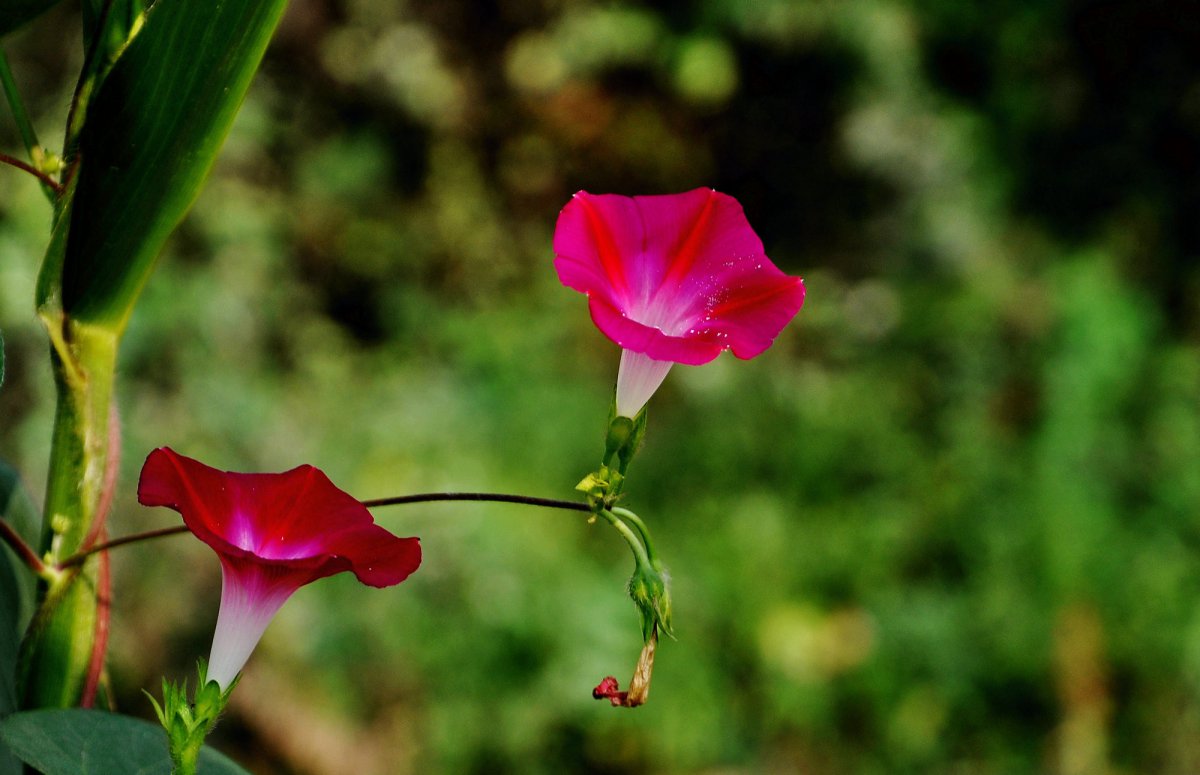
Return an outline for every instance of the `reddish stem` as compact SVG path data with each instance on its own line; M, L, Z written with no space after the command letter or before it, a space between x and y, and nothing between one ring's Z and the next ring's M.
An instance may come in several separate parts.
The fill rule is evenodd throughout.
M0 537L35 574L42 575L45 571L45 566L33 550L15 531L6 521L0 518Z
M105 531L106 520L113 500L119 468L120 446L121 438L119 414L114 400L110 406L108 429L107 450L103 483L91 527L81 546L85 552L93 547Z
M110 628L111 606L111 582L110 559L108 552L101 552L99 559L97 586L97 616L95 627L92 653L80 702L81 707L87 708L93 707L103 669Z
M136 542L189 532L185 524L130 535L100 543L84 551L79 552L60 563L57 567L63 569L81 565L93 554L105 552L109 549Z
M0 162L7 164L37 177L42 183L53 190L56 195L61 195L63 191L63 186L46 174L34 167L13 157L6 154L0 153Z

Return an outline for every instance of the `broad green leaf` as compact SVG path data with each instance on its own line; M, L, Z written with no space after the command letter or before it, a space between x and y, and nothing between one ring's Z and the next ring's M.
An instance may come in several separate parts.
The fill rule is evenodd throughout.
M144 11L144 3L139 0L83 0L81 4L82 28L85 47L97 42L101 46L106 57L116 52L125 41L137 15ZM102 19L106 19L106 29L102 35L97 36L97 25ZM103 13L107 3L109 7L107 18Z
M34 602L35 586L33 575L6 545L0 552L0 719L17 710L15 676L20 640L31 615ZM0 518L9 524L29 545L35 545L39 526L39 518L16 473L6 465L0 462ZM0 775L20 775L20 764L0 741Z
M95 90L129 41L144 9L140 0L81 0L83 42L85 54L83 68L80 73L63 147L63 158L70 160L77 156L79 139Z
M0 518L10 525L27 544L33 547L37 546L41 529L41 519L21 481L17 472L5 463L0 462ZM0 557L0 591L6 601L12 603L13 618L0 621L0 625L6 627L10 622L21 631L27 625L32 614L34 604L35 584L33 575L6 545ZM12 579L13 586L5 586L7 578ZM6 578L3 571L12 571Z
M285 0L160 0L145 14L143 26L105 77L90 102L79 145L80 165L62 275L62 306L73 319L121 329L166 239L193 203L229 129L285 5Z
M0 722L0 736L22 760L46 775L170 775L171 767L164 730L159 726L139 719L96 710L70 709L30 711L14 714ZM246 775L246 771L216 750L206 747L201 752L198 775Z
M57 4L58 0L0 0L0 37L16 29Z
M5 370L5 356L3 336L0 333L0 386L3 385Z

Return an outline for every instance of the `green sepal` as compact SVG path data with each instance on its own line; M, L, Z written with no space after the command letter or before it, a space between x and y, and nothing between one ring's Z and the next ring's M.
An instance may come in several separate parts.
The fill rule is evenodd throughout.
M644 406L633 419L616 414L615 399L610 407L605 443L605 450L602 465L611 466L615 456L617 469L624 477L631 462L643 443L647 424L647 410Z
M207 663L201 658L197 668L197 687L192 698L188 698L188 683L185 679L179 686L164 679L162 684L163 700L161 705L147 692L160 723L166 733L174 775L194 775L201 750L205 739L215 726L228 703L230 696L240 679L240 675L223 691L216 681L207 680Z
M617 493L622 489L624 478L617 470L602 465L597 471L588 474L575 486L576 490L587 494L590 507L594 510L609 509L618 499Z
M646 432L647 420L647 410L644 406L633 420L633 427L628 439L624 445L617 451L619 471L624 475L633 459L642 446Z
M644 522L636 515L625 509L607 509L593 505L594 515L612 525L629 545L635 561L634 572L627 585L628 594L638 608L644 641L649 643L656 629L673 638L672 609L669 587L669 576L664 566L652 552L653 543Z
M644 440L646 425L646 411L644 407L634 419L617 415L614 401L610 407L605 439L605 450L600 467L586 476L574 488L588 495L589 503L594 511L612 508L620 499L629 465Z
M614 455L618 455L629 443L635 432L635 423L633 419L618 415L610 417L606 434L604 460L606 464L611 462Z
M674 639L675 637L672 624L672 608L669 587L669 577L665 570L659 570L639 561L629 582L628 591L640 614L642 632L644 641L650 641L656 624L659 631Z

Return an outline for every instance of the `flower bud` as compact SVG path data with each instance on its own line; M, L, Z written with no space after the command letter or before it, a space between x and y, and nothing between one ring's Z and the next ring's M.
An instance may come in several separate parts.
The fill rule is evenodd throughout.
M669 636L674 637L671 621L671 602L668 585L669 577L665 570L659 570L639 561L629 582L629 594L641 614L643 640L649 642L656 628Z

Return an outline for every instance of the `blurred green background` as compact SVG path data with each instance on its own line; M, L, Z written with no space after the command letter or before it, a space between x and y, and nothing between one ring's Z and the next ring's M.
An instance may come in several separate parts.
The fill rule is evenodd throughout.
M631 712L591 700L590 689L607 673L627 682L640 645L636 615L622 588L633 563L617 535L569 514L498 505L407 506L376 513L389 530L422 536L426 565L401 587L375 592L341 576L298 592L270 628L214 741L257 773L1115 773L1200 771L1200 136L1200 16L1194 4L1153 1L780 0L681 2L294 0L210 181L149 283L124 343L118 392L125 448L113 533L177 524L176 515L135 505L135 478L147 451L162 444L229 470L279 470L310 461L359 498L444 489L498 490L563 498L596 462L619 351L590 325L583 298L557 284L549 245L556 213L573 192L665 193L707 184L738 197L776 264L808 281L806 308L762 358L675 369L652 403L648 441L633 471L628 504L649 520L673 573L678 640L661 646L649 705ZM116 552L111 675L122 711L149 716L142 689L185 674L208 647L219 594L218 562L198 541L178 537ZM40 493L48 454L52 391L45 340L32 315L33 281L48 232L49 207L31 178L0 168L0 315L10 371L0 396L0 451ZM45 143L57 143L79 61L79 23L69 3L4 41ZM2 119L0 149L20 156L15 128Z

